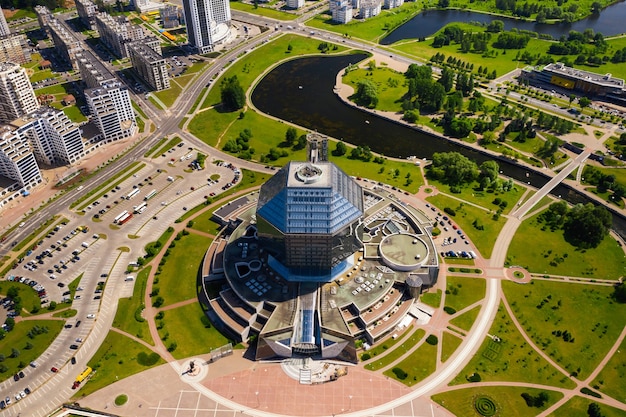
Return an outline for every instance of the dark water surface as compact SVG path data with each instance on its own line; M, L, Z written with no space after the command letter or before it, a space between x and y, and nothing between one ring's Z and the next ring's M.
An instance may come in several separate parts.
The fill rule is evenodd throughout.
M504 27L507 31L513 29L533 31L542 34L548 34L557 39L573 30L581 32L587 29L592 29L596 32L600 32L605 36L612 36L626 32L626 2L619 2L607 7L599 14L592 15L582 20L572 23L565 23L551 24L523 21L511 18L490 15L476 12L459 10L428 10L422 12L394 30L387 36L381 40L381 44L388 45L401 40L418 38L431 36L449 23L458 22L479 22L487 24L494 20L500 20L504 22Z
M479 164L486 160L497 159L503 174L520 181L540 188L551 179L542 173L464 146L460 142L452 141L385 119L345 104L333 92L336 74L347 66L361 61L368 56L364 54L330 57L315 57L296 59L280 65L269 73L256 87L252 94L252 101L259 110L273 116L355 145L368 146L374 151L392 157L404 158L410 156L432 159L433 153L454 151L462 153ZM573 203L589 201L585 196L565 185L559 185L551 193ZM626 237L626 220L618 214L614 214L614 226L622 235Z

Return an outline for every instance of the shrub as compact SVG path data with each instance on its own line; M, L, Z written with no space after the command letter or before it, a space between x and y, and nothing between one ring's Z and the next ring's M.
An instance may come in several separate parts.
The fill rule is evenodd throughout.
M176 350L177 347L177 343L175 342L171 342L167 349L169 351L167 352L172 352Z
M407 378L408 376L408 374L402 369L398 367L394 367L392 370L392 371L398 379L403 380Z
M466 379L470 382L480 382L481 380L481 376L476 372L475 372Z
M474 403L474 407L477 412L482 416L488 417L493 416L497 413L497 408L495 402L490 398L486 396L480 396L475 399Z
M444 311L448 314L452 315L456 313L456 310L453 308L449 306L445 306L444 309Z
M426 343L427 343L434 346L438 344L438 337L432 334L426 338Z
M368 353L363 353L361 356L361 360L364 361L366 361L370 359L371 357L372 356Z
M140 352L137 357L137 361L140 365L147 366L151 366L157 363L160 357L157 353L153 352L149 354L145 352Z
M601 394L598 393L586 387L583 387L580 391L581 393L592 396L598 398L602 398Z
M456 214L455 210L449 207L445 207L443 211L451 216L455 216Z
M115 405L117 406L121 406L125 404L128 400L128 396L124 394L120 395L115 398Z

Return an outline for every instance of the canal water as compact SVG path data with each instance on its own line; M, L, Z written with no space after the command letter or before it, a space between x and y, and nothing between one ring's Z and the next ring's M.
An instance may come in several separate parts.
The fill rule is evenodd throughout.
M367 58L368 54L358 54L328 57L311 57L292 60L278 66L265 76L255 88L251 96L254 106L264 113L355 145L367 146L373 151L387 156L403 158L410 156L431 159L434 152L456 151L479 163L487 160L496 159L504 175L540 188L549 181L549 177L540 172L520 166L506 159L498 158L465 146L461 142L453 141L403 125L347 105L333 92L336 74L351 64L355 64ZM565 185L560 185L551 193L573 203L588 202L586 197ZM626 237L626 221L620 216L614 216L614 226L622 235Z
M587 29L592 29L596 32L601 32L605 37L626 33L626 27L623 23L626 19L626 2L622 1L609 6L600 13L592 15L582 20L571 23L561 23L555 24L539 23L469 11L459 10L427 10L420 13L394 30L379 42L384 45L389 45L405 39L416 39L432 35L448 24L456 22L477 22L488 24L494 20L500 20L504 22L504 27L507 31L513 28L551 35L554 39L559 39L562 35L566 35L572 30L582 32Z

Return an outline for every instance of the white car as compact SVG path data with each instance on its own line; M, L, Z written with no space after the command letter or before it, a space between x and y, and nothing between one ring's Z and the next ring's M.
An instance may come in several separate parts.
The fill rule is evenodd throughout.
M81 343L83 341L82 338L77 338L76 341L77 343Z
M88 314L86 317L89 319L93 319L95 318L95 314Z
M19 392L19 394L21 398L25 398L26 396L25 390L24 392L23 390Z

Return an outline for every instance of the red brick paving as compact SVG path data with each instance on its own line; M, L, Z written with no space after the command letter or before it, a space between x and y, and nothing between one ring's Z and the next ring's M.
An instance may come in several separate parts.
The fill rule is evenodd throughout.
M256 408L263 411L286 415L306 416L339 414L343 412L363 410L383 404L411 392L409 388L390 378L355 367L350 367L347 375L329 383L316 385L303 385L287 376L278 364L262 364L254 370L246 370L203 382L203 385L222 396L237 402L246 408Z

